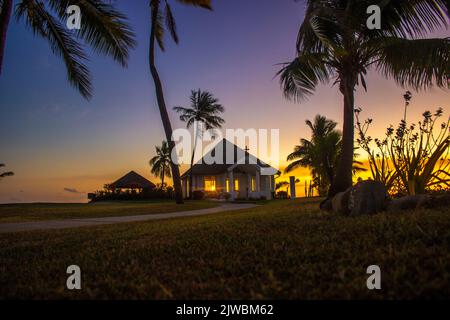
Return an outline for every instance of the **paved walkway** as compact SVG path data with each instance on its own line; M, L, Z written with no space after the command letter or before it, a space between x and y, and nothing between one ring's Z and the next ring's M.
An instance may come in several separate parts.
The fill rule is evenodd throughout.
M159 220L182 217L198 216L250 208L257 207L253 204L225 204L218 207L204 209L166 213L131 216L104 217L98 218L66 219L64 220L55 220L39 221L16 223L6 223L0 224L0 233L9 233L25 231L44 230L60 229L80 227L105 225L129 222L134 222L154 220Z

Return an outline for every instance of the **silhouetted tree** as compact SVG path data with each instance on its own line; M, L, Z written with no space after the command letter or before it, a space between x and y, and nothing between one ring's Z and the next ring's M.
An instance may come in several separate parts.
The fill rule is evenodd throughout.
M154 81L157 101L166 138L168 142L169 150L172 151L175 145L172 139L172 128L165 102L163 87L155 62L155 41L157 42L161 50L164 51L164 34L167 30L176 44L179 42L175 20L173 16L171 8L168 1L156 0L150 0L151 16L151 29L150 40L149 57L150 71ZM172 173L175 192L175 198L177 203L182 204L183 200L179 167L172 162ZM196 6L211 10L211 0L176 0L181 3Z
M156 155L149 161L151 168L151 173L160 178L161 180L161 189L163 189L165 185L164 178L165 180L165 176L172 177L171 170L171 156L169 148L167 142L163 141L161 146L155 146L156 151Z
M210 92L198 90L196 91L191 91L190 99L191 103L190 107L174 107L174 110L180 114L180 120L186 123L188 129L194 124L194 145L191 157L189 181L189 196L192 200L192 170L197 144L197 140L202 133L202 129L207 130L221 128L225 120L219 115L224 112L224 108L214 96Z
M342 140L341 133L336 130L337 123L321 115L317 115L313 123L309 120L306 121L307 126L310 128L312 133L311 140L303 139L300 140L300 145L295 146L294 151L287 158L288 161L293 161L286 167L285 172L288 173L299 167L303 167L310 168L314 183L318 190L320 196L324 196L328 189L335 179L336 171L342 150ZM353 168L354 171L360 171L365 170L358 161L354 161Z

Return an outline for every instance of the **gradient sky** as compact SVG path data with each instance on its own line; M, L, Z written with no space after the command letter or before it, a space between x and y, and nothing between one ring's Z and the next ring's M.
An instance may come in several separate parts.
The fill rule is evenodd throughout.
M88 102L69 86L62 61L54 56L44 40L35 37L24 25L13 20L9 30L3 74L0 78L0 161L16 174L0 182L0 202L25 202L48 201L77 202L86 201L86 193L96 190L133 169L156 182L149 172L148 161L154 152L154 146L163 139L163 132L147 61L149 26L148 0L119 1L117 5L127 15L137 35L138 47L132 52L128 70L120 68L109 59L91 54L89 66L94 78L95 97ZM304 1L284 0L214 0L214 12L187 7L174 2L173 9L177 22L181 42L178 47L167 41L165 54L158 53L157 62L164 85L168 106L187 105L190 90L199 88L213 92L226 108L226 128L280 128L280 162L284 160L301 137L309 138L310 133L303 122L319 113L342 123L342 98L335 86L321 86L313 97L300 105L284 100L277 78L273 78L279 68L278 63L290 61L294 56L297 31L303 19ZM358 90L356 104L365 110L363 117L375 118L373 132L381 134L389 124L396 124L403 114L402 88L373 72L368 75L369 93ZM415 94L410 110L410 118L417 119L424 110L442 107L448 112L450 108L450 91L434 89L425 93ZM174 128L183 127L174 113L170 111ZM437 36L450 36L449 30L442 30Z

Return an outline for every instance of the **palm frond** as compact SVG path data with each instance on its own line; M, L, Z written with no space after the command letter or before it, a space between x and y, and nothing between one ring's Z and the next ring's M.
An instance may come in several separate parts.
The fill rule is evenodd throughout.
M67 6L76 5L80 7L82 14L82 19L81 29L78 35L84 40L93 48L95 52L111 57L123 66L126 66L129 58L129 50L136 46L135 36L133 31L127 20L126 16L118 11L110 4L97 0L47 0L51 8L56 11L60 19L65 19Z
M165 11L165 16L166 26L170 33L172 38L177 45L179 42L179 38L177 32L176 23L171 10L170 6L168 2L166 2Z
M212 10L211 0L176 0L179 2L183 4L191 5L201 7L205 9Z
M31 0L20 2L16 9L16 17L25 19L27 25L32 29L34 33L46 39L50 44L52 51L57 55L63 58L67 71L68 79L71 85L75 87L87 99L91 98L92 94L92 89L89 71L83 62L88 60L81 46L71 35L51 14L46 11L44 5L40 2Z
M308 96L313 94L318 84L328 82L331 76L330 71L327 66L326 55L321 53L305 53L300 55L290 63L284 65L284 66L277 74L280 78L280 83L285 96L289 99L296 101L303 100Z
M429 88L435 83L438 87L449 88L450 66L450 38L444 39L419 39L413 40L397 38L388 38L383 39L379 51L379 58L378 67L386 76L394 78L401 86L410 86L416 90Z
M426 33L431 32L448 25L448 20L449 4L448 0L377 0L382 9L382 25L380 31L384 34L405 38L410 37L414 38L423 37ZM372 0L364 0L368 3L374 4Z

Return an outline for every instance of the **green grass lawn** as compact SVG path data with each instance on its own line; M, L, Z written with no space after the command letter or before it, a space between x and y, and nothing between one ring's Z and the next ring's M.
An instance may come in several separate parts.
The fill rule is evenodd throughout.
M22 204L0 205L0 223L22 222L31 221L53 220L77 218L91 218L121 216L141 215L174 212L208 208L218 206L218 202L206 201L187 201L182 205L176 205L173 200L168 201L117 202L82 204Z
M0 235L0 298L124 298L143 299L166 298L213 299L244 298L253 299L276 298L298 299L397 298L450 298L450 208L358 217L344 217L317 211L317 203L287 200L274 202L252 209L198 217L42 232L34 232ZM78 264L82 271L82 291L73 292L65 290L67 265ZM369 291L366 286L366 268L373 264L381 266L382 290Z

